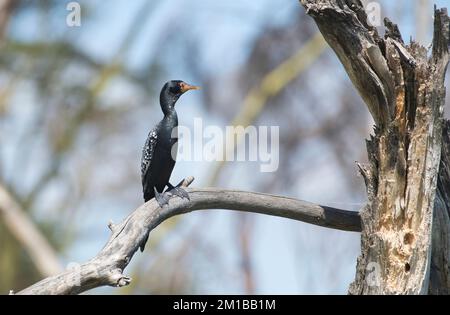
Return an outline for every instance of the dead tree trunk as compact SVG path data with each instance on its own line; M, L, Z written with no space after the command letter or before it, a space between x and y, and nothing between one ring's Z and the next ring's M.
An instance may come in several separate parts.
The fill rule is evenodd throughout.
M434 204L432 236L432 247L430 271L430 278L428 292L430 294L450 294L450 204L450 122L446 120L444 123L442 140L441 157L436 194Z
M435 10L434 33L431 56L426 49L416 42L405 44L397 26L385 18L386 34L382 39L374 26L369 25L364 8L359 0L300 0L309 15L313 17L325 39L338 56L350 78L365 102L375 122L374 134L367 142L369 165L358 165L366 184L369 203L361 213L362 221L361 255L358 259L356 277L349 290L349 294L403 294L450 293L450 219L450 123L442 118L445 99L444 79L449 58L449 19L446 9Z

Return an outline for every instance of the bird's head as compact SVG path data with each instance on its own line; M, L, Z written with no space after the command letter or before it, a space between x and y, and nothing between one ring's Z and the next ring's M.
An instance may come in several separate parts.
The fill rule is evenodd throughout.
M163 90L166 89L168 90L169 94L176 96L180 96L184 93L190 90L198 90L199 88L198 86L194 86L186 83L186 82L179 80L173 80L168 82L164 85Z
M177 100L181 95L190 90L198 90L199 88L198 86L194 86L186 83L186 82L179 80L171 80L173 81L168 81L163 87L161 91L161 97L169 98L167 99L170 100L174 99Z
M166 82L161 91L160 98L160 102L162 109L165 114L171 111L174 107L176 102L181 95L190 90L196 90L201 89L197 86L194 86L186 83L186 82L179 80L174 80Z

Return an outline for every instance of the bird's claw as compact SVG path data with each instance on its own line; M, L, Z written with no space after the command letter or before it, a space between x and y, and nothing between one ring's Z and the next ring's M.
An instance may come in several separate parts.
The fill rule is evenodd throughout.
M182 188L180 186L182 185L183 181L176 186L174 186L169 183L168 186L169 190L168 192L172 195L174 195L180 197L180 198L190 200L189 194Z
M168 194L164 193L159 193L154 186L155 198L161 208L165 205L168 205L170 197Z
M189 194L183 189L179 187L175 187L169 191L170 194L178 196L183 199L191 200L190 199Z

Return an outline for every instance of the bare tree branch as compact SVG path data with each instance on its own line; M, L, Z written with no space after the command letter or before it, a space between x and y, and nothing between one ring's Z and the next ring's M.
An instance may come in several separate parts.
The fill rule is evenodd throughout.
M51 245L25 213L6 189L0 185L0 215L10 231L23 246L30 256L36 267L42 275L47 276L54 275L62 271L62 269L57 256Z
M334 229L357 232L361 230L360 218L357 212L343 210L322 206L292 198L267 194L234 190L226 190L218 188L188 189L190 200L176 198L172 198L168 206L160 208L154 199L146 203L134 211L121 223L117 225L110 222L109 226L112 231L112 235L102 250L91 260L73 269L52 277L47 278L17 293L20 294L77 294L96 287L107 285L118 287L128 285L131 279L122 273L141 244L147 238L149 233L162 222L173 216L198 210L215 209L222 209L237 210L283 217ZM183 186L188 186L194 179L190 177L184 181Z

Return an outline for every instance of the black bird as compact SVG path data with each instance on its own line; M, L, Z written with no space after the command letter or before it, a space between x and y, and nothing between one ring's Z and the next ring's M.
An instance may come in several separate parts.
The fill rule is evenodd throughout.
M200 87L190 85L180 80L173 80L166 83L163 87L160 94L160 104L164 117L149 133L143 149L141 163L141 172L144 200L147 201L155 197L158 203L162 207L168 203L170 195L175 195L189 199L187 192L179 187L181 183L174 187L169 181L173 169L175 164L177 152L177 132L175 128L178 126L178 118L175 109L175 104L181 95L189 90L196 90ZM164 192L166 185L168 190Z

